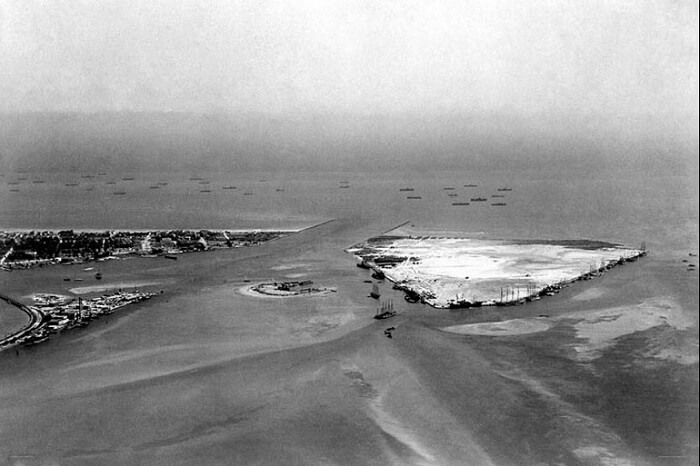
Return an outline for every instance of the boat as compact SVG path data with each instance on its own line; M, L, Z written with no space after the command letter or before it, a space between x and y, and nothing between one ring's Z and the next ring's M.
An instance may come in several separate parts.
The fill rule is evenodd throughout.
M65 186L71 187L78 186L78 183L66 183Z
M115 185L116 183L116 181L107 181L106 184L111 185Z
M158 182L157 184L160 186L167 186L168 184L168 182Z
M455 190L455 188L453 187L444 187L443 190L452 191L450 190Z
M477 197L479 198L471 198L471 201L474 202L483 202L487 201L487 199L482 197Z
M468 188L474 188L479 186L475 184L466 184L464 185L463 186L463 187Z
M458 194L456 193L452 193L448 194L448 197L458 197Z
M339 188L348 188L351 186L349 185L340 185Z
M156 185L152 186L149 186L149 189L160 189L160 186Z
M167 259L174 260L178 260L178 257L174 255L165 255L164 257Z
M116 191L112 193L115 195L124 195L127 193L124 191Z
M504 202L496 202L498 203L493 203L490 205L495 206L504 206L508 205Z
M282 192L285 190L282 188L276 188L276 190L274 191L278 192Z
M400 188L399 191L402 192L410 192L414 191L414 188L406 187L408 188Z
M255 194L252 192L254 191L247 191L242 194L246 196L247 196Z
M200 190L200 193L211 193L212 191L208 189L203 189L205 190Z
M503 192L508 191L512 191L512 188L506 187L500 187L502 188L498 188L497 190Z
M18 192L21 190L17 189L11 189L8 191L13 192Z
M467 206L471 204L468 202L453 202L452 205L459 206Z
M131 181L135 179L136 178L130 177L126 177L122 178L122 180L127 181Z
M422 199L422 197L420 196L407 196L407 199Z
M42 184L46 182L43 180L33 180L32 183L35 184Z
M6 184L10 185L18 185L20 184L19 181L11 181Z
M222 188L222 189L229 190L237 189L237 187L235 186L225 186L223 187Z
M381 295L379 289L379 287L377 283L373 283L372 286L372 288L370 292L370 297L374 298L375 299L379 299Z
M380 320L389 318L395 316L397 313L393 310L393 301L390 301L382 303L381 308L378 308L375 314L374 319Z
M203 180L198 182L200 183L198 184L206 185L210 184L210 181L207 181Z
M494 198L502 198L506 197L503 195L495 194L490 197Z
M88 179L94 178L94 176L92 175L81 175L81 178Z
M190 177L189 180L192 181L199 181L203 179L200 177Z

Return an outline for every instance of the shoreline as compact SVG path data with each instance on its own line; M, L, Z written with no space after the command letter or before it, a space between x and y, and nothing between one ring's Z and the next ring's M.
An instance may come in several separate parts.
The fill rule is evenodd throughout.
M408 302L420 301L438 309L451 309L487 306L505 306L520 305L553 295L574 282L592 279L619 265L636 260L647 255L646 249L633 249L610 243L592 240L491 240L437 236L384 235L368 239L345 250L356 258L358 267L371 269L373 278L380 280L385 278L393 284L393 288L404 291Z

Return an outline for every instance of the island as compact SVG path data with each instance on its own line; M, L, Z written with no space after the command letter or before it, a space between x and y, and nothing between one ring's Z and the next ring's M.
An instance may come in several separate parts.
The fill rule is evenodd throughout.
M255 285L251 287L245 287L248 295L260 295L268 297L284 297L321 295L336 292L336 288L326 287L313 287L313 282L309 280L303 281L269 282Z
M405 291L407 301L421 301L437 308L465 308L486 305L515 305L539 299L543 296L553 295L573 281L590 279L613 267L646 255L646 248L634 249L611 243L589 240L499 240L464 238L456 236L416 236L395 231L389 234L371 238L346 250L357 257L358 266L373 269L373 278L390 280L396 288Z

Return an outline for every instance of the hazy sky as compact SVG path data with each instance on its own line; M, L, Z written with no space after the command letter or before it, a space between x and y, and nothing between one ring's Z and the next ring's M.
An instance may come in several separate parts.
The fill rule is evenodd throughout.
M698 106L698 6L696 1L657 0L645 1L497 1L257 1L46 1L0 0L0 111L125 111L261 112L282 115L395 113L431 115L492 113L547 120L563 118L589 119L697 134Z

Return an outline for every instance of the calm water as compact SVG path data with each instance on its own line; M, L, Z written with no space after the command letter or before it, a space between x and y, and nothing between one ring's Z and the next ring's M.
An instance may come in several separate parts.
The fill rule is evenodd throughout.
M538 170L513 172L497 169L486 171L375 172L219 173L109 173L84 179L81 174L7 173L0 181L0 228L54 229L59 228L299 228L330 218L392 219L398 223L409 220L417 228L505 238L591 238L616 241L633 247L646 240L650 248L664 251L697 249L698 240L698 176L660 176L645 172L610 170L603 167L586 173ZM487 202L471 202L471 206L452 206L452 202L467 202L476 197L488 198ZM495 207L491 202L505 201L507 206ZM497 187L512 187L510 192L498 192ZM399 192L401 187L413 187L414 192ZM477 184L478 188L464 188L464 184ZM408 200L406 196L419 196L423 199ZM504 194L505 198L490 198L494 194ZM349 188L340 188L344 181L349 183ZM232 185L238 189L221 189Z
M0 228L299 228L333 217L339 221L256 248L183 256L178 262L138 259L103 263L104 283L162 279L167 293L139 308L51 340L45 345L0 359L0 415L9 422L0 427L0 454L3 458L74 464L244 464L287 463L297 457L297 464L425 464L432 454L435 464L458 464L465 458L481 458L482 445L497 464L538 463L593 464L562 455L601 446L614 457L695 455L697 426L696 406L697 366L649 362L641 355L658 340L697 348L697 326L684 333L661 327L615 349L621 353L604 356L594 366L576 364L563 356L573 335L557 330L525 340L462 340L435 330L441 326L481 320L570 312L574 307L636 306L640 300L671 294L681 310L697 318L697 295L680 261L698 248L698 196L696 175L667 177L602 169L579 173L537 171L516 173L494 168L488 171L261 173L110 173L82 179L80 174L6 174L0 183ZM366 272L355 267L342 248L408 220L418 229L497 238L593 238L637 246L645 240L653 252L649 259L611 273L588 286L598 286L601 299L578 303L561 295L533 306L461 313L441 312L408 303L387 286L384 292L400 307L395 339L387 340L370 318L376 302L366 297ZM248 297L237 291L248 281L300 275L339 290L326 298L289 301ZM4 291L21 297L38 290L68 292L63 276L81 271L81 266L13 272L0 277ZM451 206L474 197L489 197L489 202ZM513 188L495 201L490 198L502 186ZM567 401L539 390L547 386ZM657 464L685 464L671 460Z

